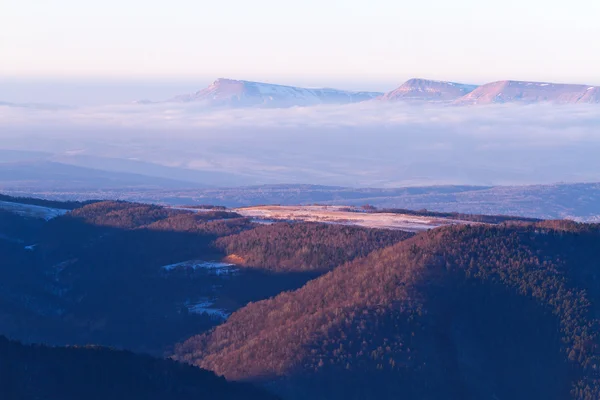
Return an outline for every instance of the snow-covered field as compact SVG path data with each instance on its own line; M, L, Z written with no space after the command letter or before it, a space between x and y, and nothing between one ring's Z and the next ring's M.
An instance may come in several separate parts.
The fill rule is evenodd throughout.
M179 269L205 270L211 274L220 275L226 275L231 274L236 272L233 264L214 261L192 260L182 262L163 266L161 268L166 271L171 271Z
M66 214L68 210L38 206L34 205L25 204L10 202L0 201L0 208L20 215L29 217L40 218L47 220Z
M252 218L257 221L262 220L270 221L274 220L293 221L316 222L359 226L371 228L390 229L418 232L446 225L466 223L462 221L443 218L414 216L410 215L387 213L367 213L346 211L344 206L257 206L234 209L234 211L244 216Z

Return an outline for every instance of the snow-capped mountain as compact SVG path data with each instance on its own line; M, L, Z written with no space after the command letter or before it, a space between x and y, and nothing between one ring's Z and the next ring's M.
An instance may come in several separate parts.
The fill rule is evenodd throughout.
M600 87L585 85L548 83L540 82L512 81L499 81L486 84L479 87L465 96L455 101L455 104L463 105L484 104L509 103L540 103L571 104L600 103Z
M453 82L429 80L423 79L410 79L395 90L387 93L380 98L384 101L416 101L439 102L448 102L453 101L471 92L477 88L477 85L472 85Z
M185 95L181 95L167 101L170 102L195 102L209 106L236 107L269 107L278 108L298 106L310 106L322 104L345 104L359 102L372 99L382 95L382 93L372 92L353 92L326 88L312 89L238 80L222 79L214 81L210 86L195 93Z

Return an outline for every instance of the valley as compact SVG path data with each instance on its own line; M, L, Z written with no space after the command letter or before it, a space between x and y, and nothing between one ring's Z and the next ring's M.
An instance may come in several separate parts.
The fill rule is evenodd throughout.
M0 1L0 400L600 400L600 54L593 38L600 38L600 1L327 1L75 1Z

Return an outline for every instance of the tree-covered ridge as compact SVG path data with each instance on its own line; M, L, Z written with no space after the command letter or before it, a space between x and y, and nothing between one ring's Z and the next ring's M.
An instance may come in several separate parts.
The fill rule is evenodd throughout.
M600 313L600 284L599 280L600 238L598 227L581 224L545 222L539 224L494 226L456 226L433 230L340 267L294 292L283 293L273 299L251 304L232 315L228 321L210 333L192 338L178 348L175 357L236 379L262 380L288 398L395 398L400 395L411 399L446 398L581 399L590 400L600 398L597 318Z
M17 197L1 194L0 195L0 201L10 202L53 208L63 209L68 210L72 210L95 202L97 201L63 201L47 200L35 198L25 197Z
M71 217L77 218L82 220L89 224L100 226L108 226L118 228L134 228L143 226L185 212L165 208L157 205L114 201L105 201L95 203L73 210L70 214Z
M269 400L277 397L248 384L232 383L207 371L166 360L98 347L70 347L54 348L42 346L25 346L0 336L0 393L4 400L104 400L108 399L121 400L197 400L201 399L230 400L244 399Z
M348 226L313 223L277 223L270 225L265 225L234 235L220 238L216 242L217 246L222 249L231 257L246 266L264 268L275 272L286 271L327 271L352 259L365 256L377 249L387 247L412 236L412 233L391 230L371 229Z

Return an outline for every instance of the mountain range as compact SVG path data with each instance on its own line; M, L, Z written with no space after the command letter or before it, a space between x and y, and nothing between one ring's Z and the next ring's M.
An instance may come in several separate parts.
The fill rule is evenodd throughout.
M322 104L345 104L359 102L372 99L382 95L382 93L374 92L353 92L326 88L312 89L239 80L225 79L221 78L213 82L210 86L195 93L177 96L167 101L185 103L192 102L204 104L208 106L253 107L275 107L312 106Z
M194 93L176 96L166 101L178 103L195 103L210 107L255 107L282 108L298 106L311 106L325 104L346 104L371 101L415 103L443 103L455 105L474 105L512 103L528 104L541 103L564 104L600 104L600 86L507 80L489 83L480 86L471 84L414 78L407 81L397 88L386 93L372 92L356 92L326 88L314 89L221 78L213 82L210 86ZM138 104L147 104L152 102L139 100Z
M387 92L363 91L352 91L329 88L307 88L269 83L219 78L205 88L191 93L176 95L166 100L158 102L146 99L135 101L134 104L145 105L163 103L192 103L207 107L236 108L275 108L304 107L331 104L349 104L363 102L380 101L384 103L398 102L411 103L442 103L461 106L511 103L526 104L548 103L555 104L600 104L600 86L580 84L569 84L546 82L503 80L478 85L447 81L413 78L406 81L396 88ZM0 107L56 110L68 108L62 105L31 103L15 103L0 101Z

